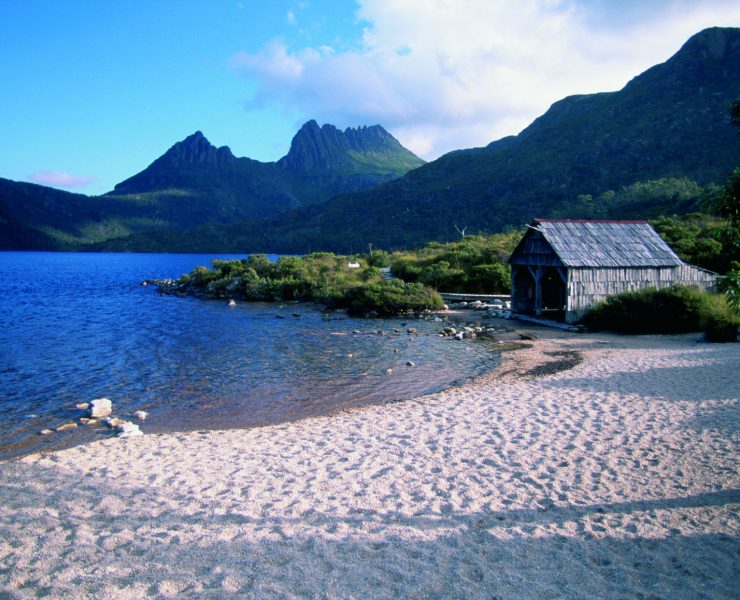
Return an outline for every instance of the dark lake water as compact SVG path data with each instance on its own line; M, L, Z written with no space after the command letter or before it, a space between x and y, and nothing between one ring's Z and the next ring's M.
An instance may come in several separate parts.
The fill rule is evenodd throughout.
M0 459L44 448L58 448L111 435L104 426L80 426L75 430L42 437L38 431L73 421L85 414L74 406L102 396L112 399L116 416L129 417L138 409L151 413L141 427L144 433L255 426L315 415L363 404L403 400L458 384L494 367L501 360L492 344L484 341L457 341L437 336L441 323L422 320L351 319L341 312L324 313L314 306L294 304L243 304L230 308L225 302L159 295L154 287L141 287L142 279L176 277L202 264L209 265L213 255L115 254L0 252ZM418 335L406 335L406 327L418 328Z

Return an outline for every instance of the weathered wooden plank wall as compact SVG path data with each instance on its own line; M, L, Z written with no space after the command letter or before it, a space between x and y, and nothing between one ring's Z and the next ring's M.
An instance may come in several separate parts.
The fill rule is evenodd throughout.
M716 274L685 264L674 267L652 268L604 268L600 269L580 268L568 269L566 322L573 322L582 317L586 310L598 302L605 299L610 295L626 291L633 291L649 287L664 288L674 285L696 285L703 289L712 290L716 287Z

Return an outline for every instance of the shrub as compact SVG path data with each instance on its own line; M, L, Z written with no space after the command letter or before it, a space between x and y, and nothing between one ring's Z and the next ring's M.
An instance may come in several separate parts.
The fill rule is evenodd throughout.
M740 316L736 313L723 296L713 296L712 301L702 315L702 325L704 332L706 341L723 343L728 342L736 342L738 337L738 328L740 325Z
M617 294L596 305L585 314L583 324L591 330L606 330L621 333L641 334L652 333L682 333L702 330L710 321L718 326L726 319L723 306L729 311L727 304L719 297L703 291L695 287L676 286L659 290L652 288Z
M351 314L362 315L374 311L380 315L392 315L407 311L417 312L443 308L443 302L438 293L420 284L412 283L405 283L399 280L391 280L391 281L354 286L347 291L343 303Z
M740 269L735 269L728 272L724 278L720 280L719 285L720 289L724 294L730 307L738 314L740 314Z

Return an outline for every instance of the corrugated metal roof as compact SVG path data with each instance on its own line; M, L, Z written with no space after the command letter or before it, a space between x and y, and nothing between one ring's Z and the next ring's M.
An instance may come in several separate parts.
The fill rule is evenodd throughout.
M536 219L531 226L543 234L566 267L653 267L676 266L683 263L652 227L645 221L592 221Z

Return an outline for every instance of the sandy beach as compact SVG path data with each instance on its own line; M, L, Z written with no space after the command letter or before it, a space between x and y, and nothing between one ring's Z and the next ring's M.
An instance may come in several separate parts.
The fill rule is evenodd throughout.
M109 439L54 453L34 455L0 465L0 598L109 598L481 598L492 599L597 598L618 599L737 598L740 594L740 468L739 451L740 344L702 344L696 335L630 337L553 333L510 355L500 370L469 385L411 401L354 409L331 416L256 429L152 435L128 439Z

